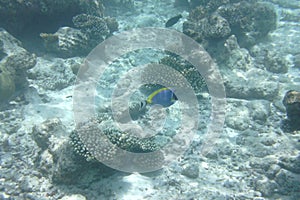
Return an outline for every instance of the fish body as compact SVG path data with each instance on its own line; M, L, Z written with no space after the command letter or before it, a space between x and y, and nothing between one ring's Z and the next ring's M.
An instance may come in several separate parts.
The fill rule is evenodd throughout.
M168 107L174 104L178 99L172 90L168 88L164 87L164 88L159 89L155 91L151 94L148 96L147 100L141 103L141 107L144 107L149 104L153 105L156 104L160 105L164 107Z
M171 27L172 26L178 22L181 17L182 19L182 15L180 14L171 18L165 23L165 24L166 29L167 27Z

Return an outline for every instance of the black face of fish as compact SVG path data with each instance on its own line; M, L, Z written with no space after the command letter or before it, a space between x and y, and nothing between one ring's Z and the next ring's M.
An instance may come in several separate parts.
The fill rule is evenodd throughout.
M180 14L176 16L171 18L166 22L165 27L170 27L177 23L178 22L181 17L182 19L182 15Z

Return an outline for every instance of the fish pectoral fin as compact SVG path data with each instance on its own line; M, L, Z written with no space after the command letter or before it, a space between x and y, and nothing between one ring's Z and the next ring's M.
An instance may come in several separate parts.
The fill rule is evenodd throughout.
M147 101L142 101L140 104L140 108L141 110L145 108L147 105L148 104Z

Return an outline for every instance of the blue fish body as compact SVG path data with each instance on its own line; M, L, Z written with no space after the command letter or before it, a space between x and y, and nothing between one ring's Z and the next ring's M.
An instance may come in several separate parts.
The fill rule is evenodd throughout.
M178 100L176 96L173 91L167 88L162 88L160 89L155 91L151 94L149 96L146 101L147 104L156 104L160 105L164 107L168 107L172 105Z

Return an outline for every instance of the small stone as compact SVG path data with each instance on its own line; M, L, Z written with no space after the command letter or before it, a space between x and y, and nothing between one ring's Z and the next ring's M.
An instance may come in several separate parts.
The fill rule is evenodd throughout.
M183 166L181 174L189 178L198 178L199 174L199 168L198 164L194 163L192 164L187 164L184 166Z

